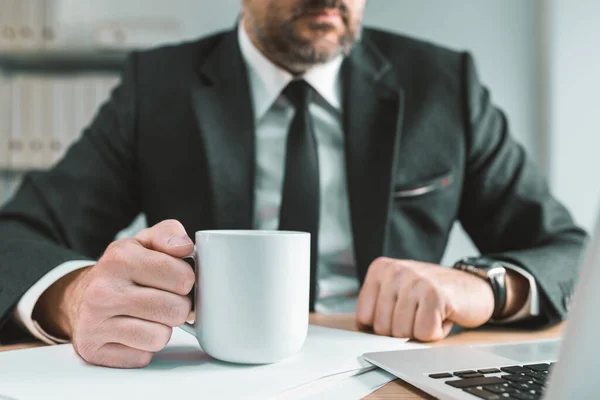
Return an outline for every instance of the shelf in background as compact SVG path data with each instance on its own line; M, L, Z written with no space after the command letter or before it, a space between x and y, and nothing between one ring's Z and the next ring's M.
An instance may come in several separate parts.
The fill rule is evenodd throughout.
M45 50L4 51L0 51L0 67L8 71L13 70L49 71L78 70L103 70L101 71L111 70L120 71L128 53L127 51L94 50L83 50L59 49Z

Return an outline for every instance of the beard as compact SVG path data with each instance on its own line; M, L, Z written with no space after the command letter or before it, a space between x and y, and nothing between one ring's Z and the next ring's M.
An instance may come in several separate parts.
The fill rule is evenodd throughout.
M306 0L299 5L290 19L282 21L276 17L269 17L264 25L260 26L255 25L255 35L262 45L280 64L297 66L301 69L314 65L328 62L340 55L347 55L358 38L361 27L361 20L351 20L348 10L343 0ZM317 41L304 38L297 33L297 24L300 18L325 9L333 9L339 12L343 24L343 29L328 23L312 22L308 27L314 32L329 33L337 30L337 43L328 43L324 46L320 46ZM277 15L276 0L272 6L272 10L270 14ZM317 40L328 40L321 38Z

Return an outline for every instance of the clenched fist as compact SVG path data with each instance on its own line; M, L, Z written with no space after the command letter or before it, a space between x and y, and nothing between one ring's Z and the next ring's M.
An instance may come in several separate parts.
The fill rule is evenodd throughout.
M46 318L48 325L71 339L78 354L89 363L108 367L125 368L143 367L149 364L154 353L162 349L171 338L172 328L185 323L191 309L191 300L187 297L195 282L193 270L181 258L193 252L193 244L178 221L165 221L141 232L132 239L119 240L110 245L95 266L75 273L52 286L40 299L34 313Z
M434 341L446 337L454 323L464 327L477 327L489 321L494 309L494 298L491 285L482 279L462 271L420 262L379 258L370 266L358 299L356 314L358 324L373 328L374 332L381 335L417 339L423 341ZM515 300L510 294L509 302Z

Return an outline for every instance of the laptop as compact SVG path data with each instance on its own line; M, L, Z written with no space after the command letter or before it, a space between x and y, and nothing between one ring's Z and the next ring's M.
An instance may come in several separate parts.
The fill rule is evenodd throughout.
M588 244L580 280L575 294L574 303L563 339L525 342L509 344L444 347L414 350L367 353L363 355L364 359L439 399L446 400L502 400L506 399L527 400L564 400L568 399L587 400L600 399L600 384L594 380L600 375L600 301L600 217L592 239Z

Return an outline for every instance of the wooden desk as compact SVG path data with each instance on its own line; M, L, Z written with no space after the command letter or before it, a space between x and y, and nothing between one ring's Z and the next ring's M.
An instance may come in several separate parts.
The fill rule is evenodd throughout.
M529 331L506 330L500 327L466 331L454 334L442 341L431 344L437 346L458 345L488 343L503 343L542 339L559 338L564 328L564 323L552 328L533 332ZM402 400L425 399L431 399L433 398L410 385L399 380L392 382L366 398L368 400L386 400L397 399ZM310 320L312 324L353 331L357 330L355 324L353 315L326 315L312 314ZM20 345L0 347L0 352L42 346L40 342Z

